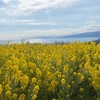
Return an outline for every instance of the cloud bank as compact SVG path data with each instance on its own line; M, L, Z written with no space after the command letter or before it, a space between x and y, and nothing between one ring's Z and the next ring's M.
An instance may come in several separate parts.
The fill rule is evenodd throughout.
M26 31L21 31L13 33L12 32L8 32L8 33L9 34L5 33L0 36L0 40L9 40L7 39L12 40L20 40L24 38L34 38L38 39L42 37L43 40L43 37L57 37L71 35L79 33L90 32L96 31L100 31L100 24L94 21L86 22L89 23L81 27L73 29L69 29L65 28L66 29L57 29L43 30L34 30L30 31L24 30ZM91 26L90 24L91 22Z
M2 0L2 2L6 4L6 7L1 9L0 8L0 12L4 13L9 14L17 15L18 13L18 15L27 14L39 11L45 9L50 8L65 7L69 7L79 2L81 0Z
M96 0L98 1L96 2L93 0L51 0L0 0L0 32L1 34L0 39L2 40L7 39L11 40L16 39L20 39L24 38L31 37L37 38L45 36L50 37L56 37L74 34L81 33L85 32L98 31L100 30L100 15L99 11L100 7L100 0Z
M58 24L51 21L47 21L43 22L44 21L39 22L31 19L18 19L20 20L16 19L12 18L14 19L6 19L2 18L1 20L0 18L0 26L1 24L6 25L16 25L17 23L21 25L34 25L32 26L37 25L52 25L53 26Z

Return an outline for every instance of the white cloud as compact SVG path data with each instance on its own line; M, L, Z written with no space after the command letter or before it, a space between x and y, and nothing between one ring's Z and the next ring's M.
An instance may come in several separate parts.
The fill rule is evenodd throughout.
M12 2L9 4L8 3L12 0L3 0L3 3L4 1L7 5L8 4L8 6L6 9L3 9L5 12L2 13L13 14L19 14L17 15L22 14L26 14L34 12L45 9L50 8L64 7L68 7L71 6L80 1L81 0L17 0L16 5L12 3L14 2Z
M9 2L13 0L11 0L1 0L6 4L11 3Z
M2 18L1 20L0 18L0 24L12 25L16 25L18 22L18 24L31 25L58 25L56 23L48 21L46 22L38 22L34 20L29 19L31 20L25 19L18 19L20 20L14 19L6 19Z
M96 24L92 25L94 24L90 25L91 24L85 25L83 26L75 29L69 28L71 29L64 28L66 29L58 29L44 30L36 30L28 31L26 30L13 32L11 33L12 32L8 32L4 34L3 33L0 37L0 40L9 40L7 39L12 40L27 38L31 38L34 37L32 38L46 37L44 36L51 37L55 37L69 35L76 34L80 33L78 34L85 32L87 32L100 31L100 24L98 23L99 24Z
M16 20L18 19L12 19L14 18L10 19L6 19L2 18L1 20L0 18L0 23L31 23L36 22L34 20L22 19Z
M35 22L31 23L28 23L28 25L58 25L56 23L52 22Z
M100 15L98 15L94 17L99 18L100 18Z
M79 1L80 0L26 0L22 1L24 0L19 0L20 2L18 6L18 9L22 12L20 13L29 12L34 12L42 9L49 8L61 7L65 7L65 6L69 7L67 6L71 6L75 3Z

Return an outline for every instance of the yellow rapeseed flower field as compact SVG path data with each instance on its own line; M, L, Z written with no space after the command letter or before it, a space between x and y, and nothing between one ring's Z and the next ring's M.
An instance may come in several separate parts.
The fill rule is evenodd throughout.
M96 44L93 42L89 43L75 42L74 43L64 44L40 44L42 43L34 44L29 44L25 43L19 44L17 43L5 45L0 45L0 100L100 100L100 44Z

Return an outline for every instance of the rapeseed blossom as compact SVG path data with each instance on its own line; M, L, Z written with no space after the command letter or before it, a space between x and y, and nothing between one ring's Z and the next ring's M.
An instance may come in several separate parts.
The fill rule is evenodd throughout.
M65 84L66 82L65 78L64 80L63 78L61 81L62 84Z
M13 43L15 44L4 45L0 45L0 100L8 100L6 99L13 100L74 100L72 99L79 100L99 100L100 96L100 44L95 44L94 42L88 43L76 42L72 42L74 43L64 44L40 44L42 43L35 44L26 44L28 43L21 44Z
M0 83L0 96L2 92L2 85Z
M25 94L20 94L19 99L20 100L25 100Z

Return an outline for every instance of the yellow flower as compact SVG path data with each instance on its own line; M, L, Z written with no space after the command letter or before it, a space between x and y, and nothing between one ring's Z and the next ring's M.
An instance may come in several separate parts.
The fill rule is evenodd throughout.
M27 75L23 75L20 79L21 86L22 85L27 85L29 81L29 77Z
M13 99L16 100L17 100L18 96L17 94L13 94Z
M24 94L22 94L19 96L19 100L25 100L25 96L27 95Z
M2 85L0 83L0 95L2 92Z
M30 70L30 72L32 75L34 71L32 70Z
M95 76L100 78L100 71L98 71L96 70L94 74L95 74Z
M34 88L33 92L35 93L33 94L38 94L39 90L39 86L37 84Z
M76 76L77 74L77 72L73 72L73 75Z
M24 56L24 54L22 53L20 53L20 57L23 58Z
M71 59L71 61L76 62L76 56L73 56Z
M62 78L65 78L65 75L62 75Z
M28 66L27 65L27 62L24 60L21 61L21 66L24 67Z
M6 90L11 90L11 88L8 83L7 85L5 85Z
M36 65L36 64L32 62L28 62L29 69L30 68L33 70L35 70L37 66Z
M68 72L68 70L69 66L67 65L65 65L63 69L63 71Z
M100 89L100 78L99 77L95 77L93 82L92 83L94 87Z
M82 82L84 79L84 75L83 76L82 74L80 78Z
M9 97L11 94L11 92L10 91L6 91L5 95Z
M42 75L42 74L39 68L37 68L36 71L37 77L41 77Z
M7 62L7 66L10 70L12 67L12 62L13 61L9 60Z
M82 65L80 63L79 67L82 68Z
M62 84L65 84L66 82L65 78L64 80L63 78L61 81Z
M43 80L38 80L37 83L37 85L41 85L42 81Z
M53 74L51 72L47 71L47 75L46 75L48 79L52 79L53 78Z
M2 72L0 68L0 76Z
M55 100L57 89L59 86L59 89L58 93L60 94L61 98L58 99L61 100L65 100L64 96L63 96L65 92L71 89L74 89L75 86L85 80L85 78L89 80L89 84L88 89L91 88L91 84L94 88L98 95L99 94L100 84L100 66L99 62L100 56L100 44L91 43L87 43L73 42L75 43L61 44L40 44L42 43L36 44L29 44L25 43L21 44L16 43L7 45L0 45L0 78L1 76L0 83L0 96L4 99L8 98L10 100L10 99L19 100L25 100L27 99L32 100L30 99L35 100L39 99L43 100L42 96L44 99L48 99L48 97L46 94L44 98L44 95L46 91L50 94L52 99ZM81 91L83 96L85 91L84 91L86 87L81 87L80 86L79 91L80 93ZM66 93L66 98L68 97L70 100L70 93ZM26 94L21 94L23 92ZM37 97L41 95L41 97ZM82 97L80 94L80 98ZM98 99L99 100L99 97L97 97ZM25 97L28 96L27 98Z
M8 66L12 65L12 61L10 60L8 60L7 64Z
M18 57L17 59L16 56L13 60L13 64L16 65L20 64L19 63Z
M80 92L83 92L84 90L84 88L80 88Z
M67 89L70 89L71 85L67 84Z
M51 92L53 90L52 87L48 87L48 92Z
M71 84L74 85L75 83L75 81L72 81Z
M78 74L79 78L81 75L81 73L79 71Z
M70 68L69 72L72 73L73 72L73 68Z
M98 97L97 100L100 100L100 97Z
M51 86L54 87L58 84L57 81L53 80L51 83Z
M17 65L15 65L12 67L13 71L13 72L17 72L19 68Z
M33 79L32 77L32 83L36 83L37 81L38 80L34 77Z
M22 75L22 71L20 70L18 70L15 75L15 77L18 81L19 80L21 75Z
M37 96L35 93L32 97L32 100L36 100Z
M34 91L39 91L39 86L37 84L34 88Z

